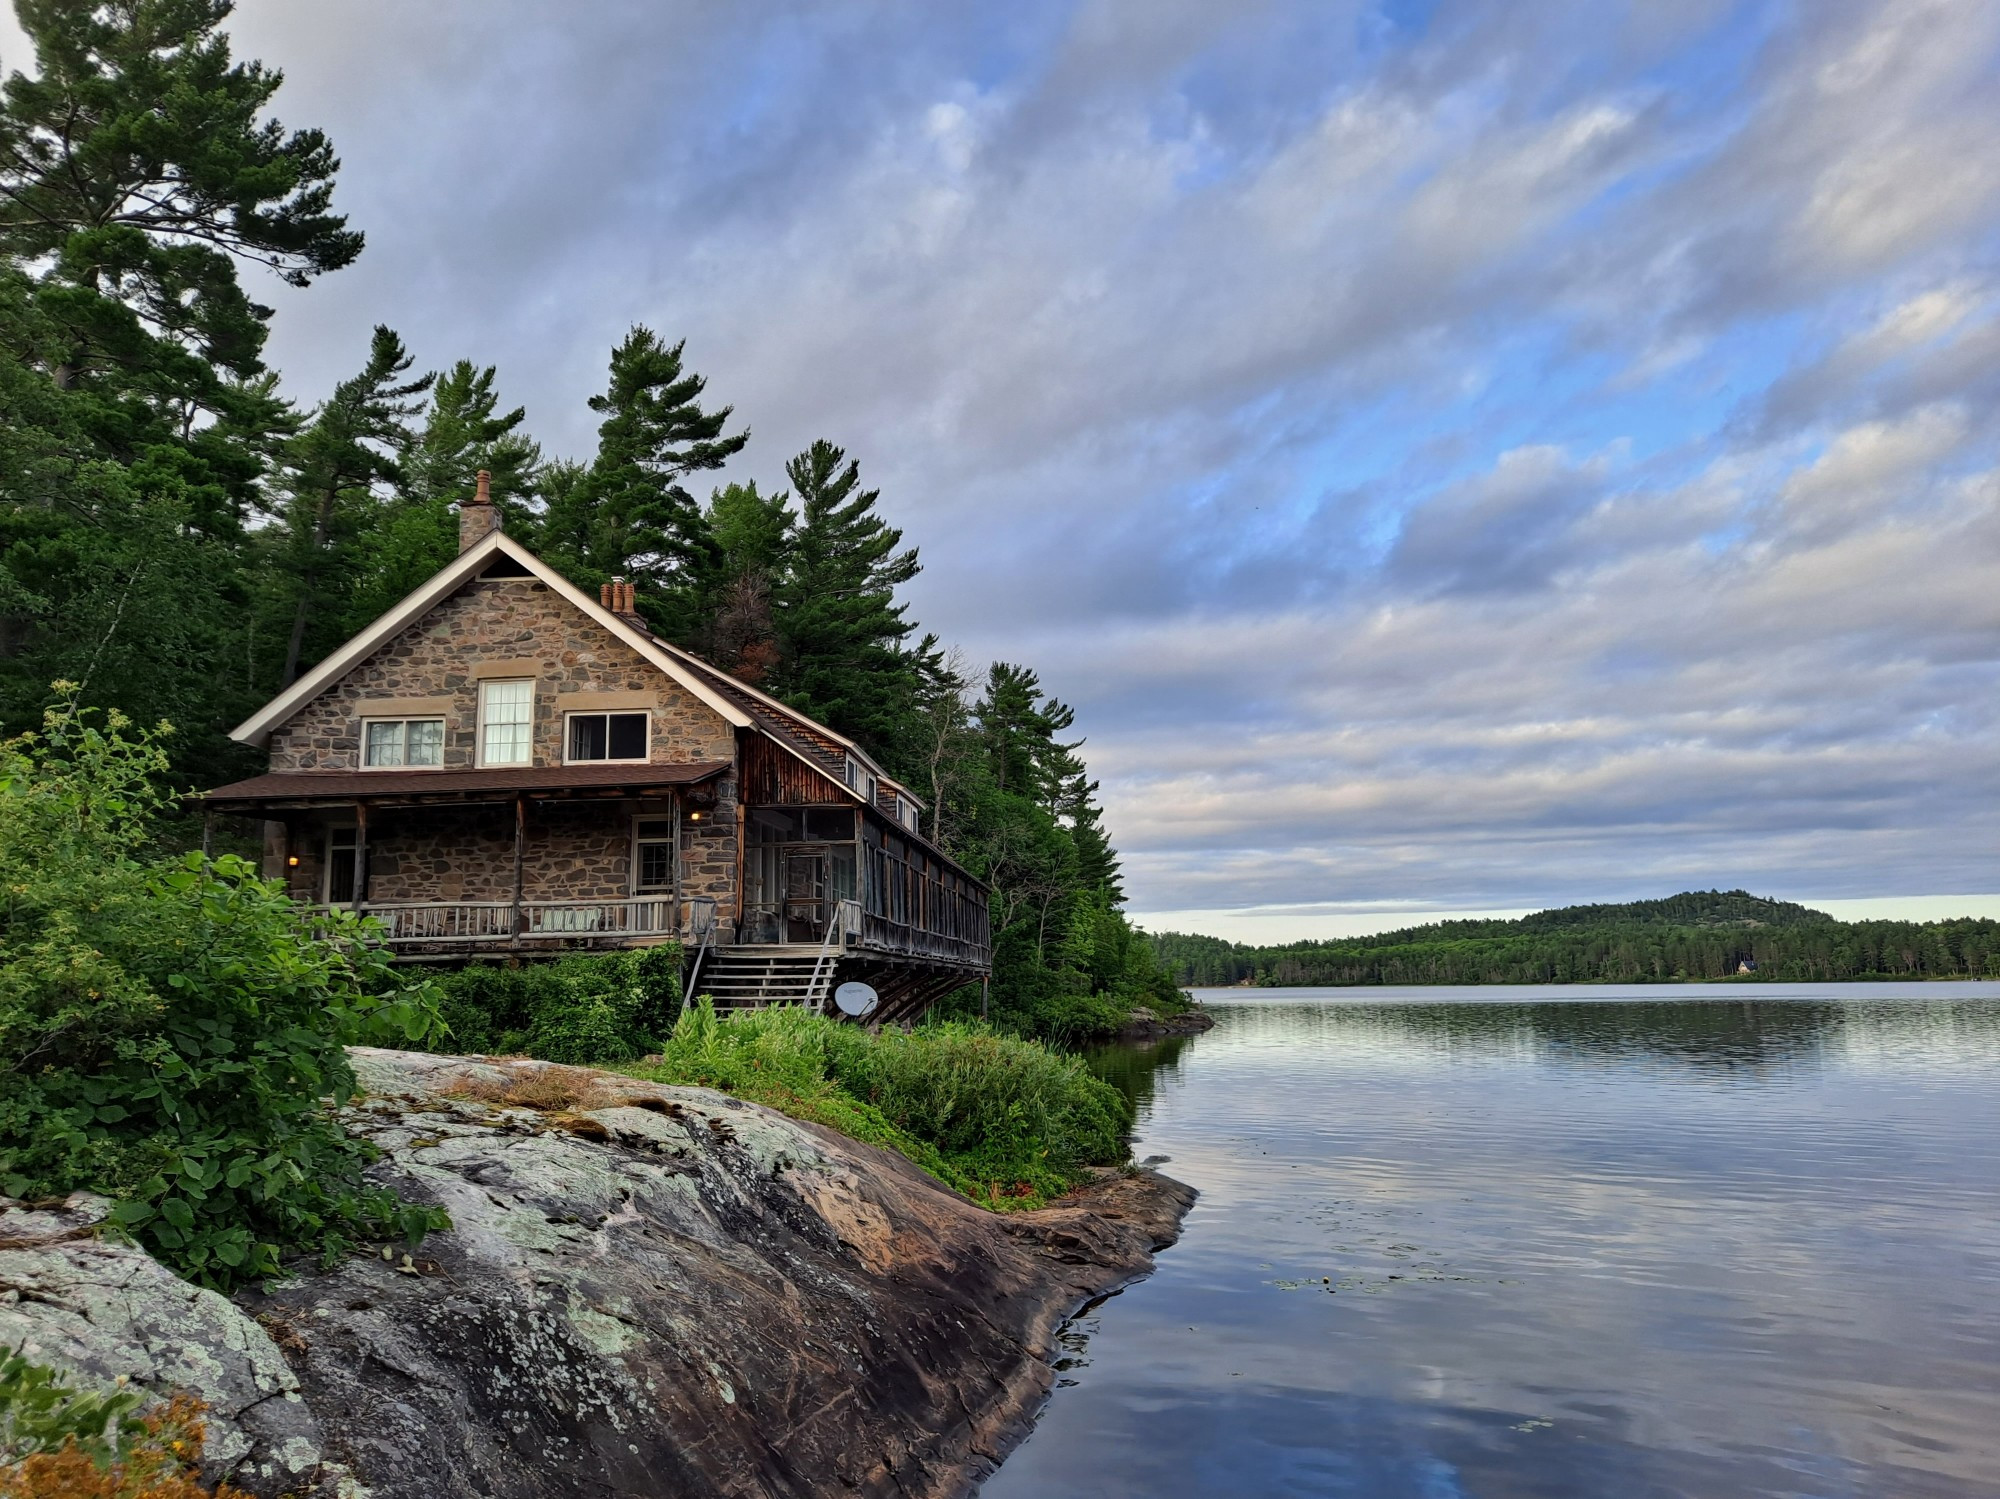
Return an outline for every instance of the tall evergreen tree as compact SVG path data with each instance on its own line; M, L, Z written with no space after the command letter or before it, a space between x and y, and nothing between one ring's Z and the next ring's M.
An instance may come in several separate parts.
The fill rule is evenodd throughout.
M780 644L772 594L773 582L789 560L795 516L785 493L765 497L753 481L721 487L712 495L707 516L709 531L720 559L720 582L700 647L713 661L752 685L765 684L779 664Z
M277 685L282 688L296 679L305 657L309 630L317 621L328 645L336 642L340 614L336 600L352 591L362 558L357 539L381 518L378 485L402 480L402 460L417 440L410 421L423 408L413 399L432 388L434 374L405 380L413 361L395 332L378 324L374 330L367 362L359 373L340 384L286 453L291 500L286 512L286 537L280 561L294 594L289 633Z
M231 8L221 0L16 0L16 14L36 53L35 77L14 72L0 89L0 629L0 720L25 728L54 675L84 680L91 700L116 703L138 717L172 716L180 756L211 765L231 752L220 733L269 682L258 678L245 527L271 456L295 424L260 361L270 312L238 284L238 263L249 260L299 286L352 260L362 241L329 206L337 161L319 131L289 132L263 116L281 75L233 60L219 27Z
M525 408L500 411L495 368L461 360L437 377L423 424L401 463L402 479L373 522L358 536L360 583L344 601L340 634L354 634L451 560L458 551L458 505L474 493L480 470L490 474L490 494L513 535L528 536L534 516L529 507L541 465L540 446L521 432Z
M11 74L0 94L0 255L16 266L35 266L32 296L56 335L45 370L59 387L93 394L88 420L100 444L129 460L147 443L174 438L211 460L242 501L260 466L216 441L255 417L241 386L257 374L271 310L250 300L237 279L239 259L263 265L297 286L354 260L363 238L329 209L337 159L320 131L292 132L259 117L283 79L258 63L234 64L219 26L232 10L228 0L129 0L100 4L63 0L17 0L17 15L36 50L38 75Z
M550 495L542 530L543 547L580 582L593 584L618 574L640 583L641 606L665 634L685 642L695 639L718 581L719 556L702 510L682 483L689 474L718 469L745 446L749 432L725 433L733 409L703 410L704 378L684 369L682 342L667 347L651 329L635 327L612 353L607 390L589 401L602 416L597 454L581 477Z
M891 760L900 759L898 744L923 686L923 661L903 644L914 628L895 594L921 570L916 549L901 550L902 532L888 525L876 510L880 492L860 487L858 463L833 444L822 439L791 460L786 469L798 501L798 521L791 538L787 566L775 590L781 655L774 683L779 694Z

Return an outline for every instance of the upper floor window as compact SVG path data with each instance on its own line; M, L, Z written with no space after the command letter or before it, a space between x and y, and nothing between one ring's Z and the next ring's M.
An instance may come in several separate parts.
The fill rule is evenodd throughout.
M488 681L481 684L480 719L480 759L483 766L525 766L532 763L533 682L529 680Z
M875 802L877 793L877 780L861 763L856 757L851 754L845 757L843 768L845 784L871 804Z
M608 761L645 761L649 755L648 735L649 715L644 712L595 712L569 714L567 731L567 759L570 763Z
M367 768L437 767L441 765L444 736L443 719L411 719L407 720L370 720L364 723L363 748L363 765Z

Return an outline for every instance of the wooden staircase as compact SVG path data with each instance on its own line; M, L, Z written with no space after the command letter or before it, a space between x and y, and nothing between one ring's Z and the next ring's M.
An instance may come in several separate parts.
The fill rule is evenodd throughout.
M834 965L827 950L818 944L715 947L697 973L691 998L711 994L718 1012L778 1005L803 1005L823 1011L834 984Z

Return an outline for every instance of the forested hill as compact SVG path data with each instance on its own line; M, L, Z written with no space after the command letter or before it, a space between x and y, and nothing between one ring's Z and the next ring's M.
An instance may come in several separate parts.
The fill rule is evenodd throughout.
M1814 981L2000 976L2000 921L1968 918L1936 922L1842 922L1823 912L1738 891L1687 892L1660 900L1557 908L1512 920L1447 921L1368 936L1258 947L1201 935L1167 932L1150 937L1163 961L1182 984L1293 986L1667 982L1729 978L1741 981Z

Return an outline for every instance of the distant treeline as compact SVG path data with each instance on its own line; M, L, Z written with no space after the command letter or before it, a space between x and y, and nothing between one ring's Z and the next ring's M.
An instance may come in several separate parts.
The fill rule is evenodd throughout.
M1168 970L1184 985L1334 986L1672 982L1729 978L1767 982L2000 977L2000 921L1968 918L1922 923L1891 921L1845 922L1796 904L1767 900L1741 892L1688 892L1659 901L1563 908L1508 921L1448 921L1370 936L1259 947L1196 934L1158 933L1150 938Z

